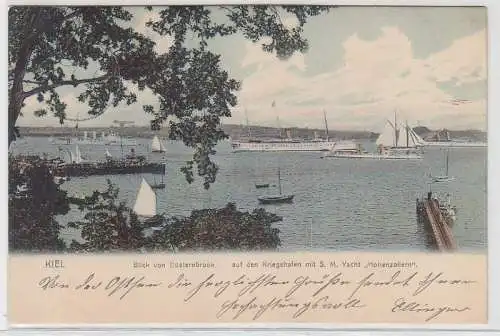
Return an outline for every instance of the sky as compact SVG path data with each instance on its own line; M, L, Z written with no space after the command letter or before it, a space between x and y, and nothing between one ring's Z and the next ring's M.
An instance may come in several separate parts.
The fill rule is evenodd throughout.
M412 126L423 125L431 128L472 129L486 130L487 100L487 22L485 9L478 7L341 7L309 20L304 27L304 35L311 45L306 53L297 53L285 61L279 60L272 54L263 51L260 44L250 42L240 35L214 39L209 48L221 54L224 67L234 79L242 80L242 88L237 94L239 103L232 111L232 117L223 120L224 124L246 124L245 111L250 125L324 128L323 113L325 111L330 129L347 130L367 130L378 132L383 129L386 118L393 118L396 111L399 120L407 120ZM142 104L151 103L151 95L144 94L139 97L139 104L109 109L102 117L80 124L82 126L109 126L114 119L134 121L138 125L148 125L151 117L142 112ZM143 26L153 15L138 7L131 10L135 14L131 25L156 41L158 52L166 51L172 41L167 37L161 37ZM34 97L29 100L18 122L20 126L58 126L58 120L49 116L42 118L34 117L32 112L41 107ZM68 116L83 118L87 107L75 101L80 89L66 88L59 90L68 104ZM284 21L292 27L295 21L285 16Z

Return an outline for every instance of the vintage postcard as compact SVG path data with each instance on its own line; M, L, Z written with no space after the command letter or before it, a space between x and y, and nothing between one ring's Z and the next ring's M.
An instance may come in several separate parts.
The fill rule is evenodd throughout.
M189 6L54 7L14 6L8 12L9 261L8 270L8 320L11 326L235 324L283 323L302 325L327 324L484 324L488 323L487 212L487 8L481 7L246 5Z

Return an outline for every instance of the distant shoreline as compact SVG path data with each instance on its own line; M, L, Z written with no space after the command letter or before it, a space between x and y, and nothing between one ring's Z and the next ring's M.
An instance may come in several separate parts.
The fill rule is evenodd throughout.
M113 131L124 136L129 136L137 138L151 138L155 135L162 137L168 137L168 128L164 128L158 131L152 131L148 126L132 126L120 128L121 127L80 127L76 129L73 127L19 127L21 136L51 137L76 136L82 136L85 130L90 133L96 131L99 137L102 131L106 133ZM250 130L244 125L229 125L222 125L223 130L233 139L238 139L250 137L260 139L277 138L281 132L278 128L261 126L251 126ZM339 139L368 139L372 140L377 138L379 133L367 131L329 130L329 137ZM313 138L315 134L321 137L325 136L325 130L321 129L295 128L288 128L281 131L284 137L287 131L295 138L300 138L304 139ZM475 130L449 130L451 138L472 138L478 140L486 140L486 132ZM419 126L414 128L416 133L424 137L432 134L438 132L438 130L432 130L424 126Z

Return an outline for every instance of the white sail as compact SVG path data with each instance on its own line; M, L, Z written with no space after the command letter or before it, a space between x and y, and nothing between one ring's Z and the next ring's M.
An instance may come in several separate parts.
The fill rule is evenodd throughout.
M76 163L80 163L84 161L81 155L81 153L78 145L76 145L75 152L75 156L74 160Z
M166 148L164 144L163 145L163 141L160 141L160 151L162 152L166 152Z
M112 156L108 149L106 149L106 151L105 156L109 158L112 157Z
M67 149L65 150L67 151L69 158L69 163L71 163L75 162L75 156L73 152L71 150Z
M156 215L156 195L151 187L143 177L137 196L133 210L137 215L145 217L152 217Z
M412 128L405 124L401 124L401 133L400 133L398 146L403 147L414 148L420 145L422 145L418 139L419 138L416 134L412 129Z
M409 132L410 130L410 135L413 137L414 141L417 145L422 146L426 143L425 142L410 126Z
M158 137L156 136L155 135L152 141L151 148L152 152L160 152L164 151L164 146L162 150L162 144Z
M392 147L396 146L396 130L394 125L388 121L387 121L385 126L383 130L380 134L376 141L376 145L379 146L388 147Z

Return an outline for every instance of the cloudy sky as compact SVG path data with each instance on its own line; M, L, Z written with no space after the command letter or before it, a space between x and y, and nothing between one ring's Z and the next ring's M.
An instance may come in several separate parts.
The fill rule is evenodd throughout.
M281 126L323 127L323 110L326 111L330 128L379 131L383 128L385 120L397 110L399 118L406 119L413 125L421 124L434 128L447 127L453 129L472 128L486 130L487 62L487 49L486 12L483 8L459 7L341 7L310 20L305 26L305 34L311 45L306 54L296 54L286 61L281 61L271 54L263 52L259 44L252 44L239 35L213 41L211 48L222 55L224 65L233 77L242 81L242 89L238 92L239 104L233 111L233 116L223 123L245 123L245 108L250 124L276 126L276 120L279 115ZM142 96L139 104L109 110L105 115L80 126L110 125L114 119L131 120L143 125L148 124L149 116L144 115L140 104L147 103L150 97ZM58 125L58 121L52 117L34 118L31 111L39 108L35 98L28 102L18 125ZM156 40L158 51L166 50L170 42L168 38L162 38L143 27L149 16L140 8L134 8L135 17L132 24ZM69 116L83 115L86 107L77 103L73 97L77 95L69 89L61 92L70 105L68 111ZM292 26L294 21L284 18ZM456 100L466 100L459 104ZM271 108L272 101L277 105Z

